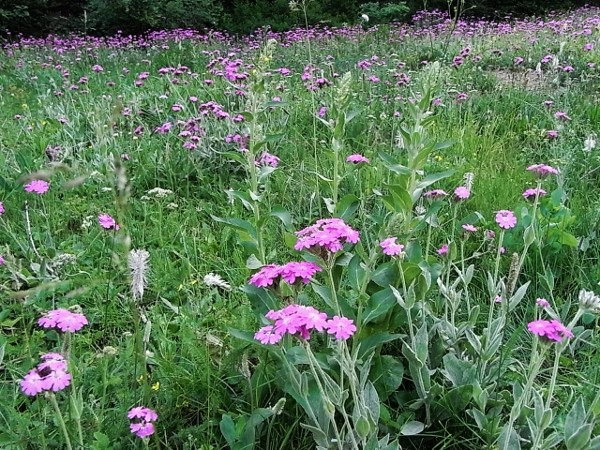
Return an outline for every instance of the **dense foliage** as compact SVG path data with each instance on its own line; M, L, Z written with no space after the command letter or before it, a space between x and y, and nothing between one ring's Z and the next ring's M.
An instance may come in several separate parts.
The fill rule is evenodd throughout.
M374 1L366 0L326 0L306 2L306 15L290 11L290 0L65 0L4 0L0 6L0 29L27 35L39 35L72 31L101 35L114 33L120 30L123 34L138 33L151 29L197 28L217 28L236 33L247 33L266 25L277 31L286 30L306 23L338 26L347 23L358 23L360 13L371 12L376 22L405 20L410 16L402 12L413 13L418 10L437 8L454 14L462 9L462 14L503 19L508 13L517 16L539 15L554 9L564 9L581 6L588 2L581 0L544 0L525 2L518 0L499 1L495 0L438 0Z

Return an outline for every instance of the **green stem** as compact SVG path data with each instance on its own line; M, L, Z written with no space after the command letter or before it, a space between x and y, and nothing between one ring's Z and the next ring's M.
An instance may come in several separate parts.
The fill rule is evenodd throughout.
M50 401L54 409L56 416L57 421L65 439L65 443L67 450L72 450L72 446L68 432L65 423L64 419L57 402L55 394L51 393L49 396Z

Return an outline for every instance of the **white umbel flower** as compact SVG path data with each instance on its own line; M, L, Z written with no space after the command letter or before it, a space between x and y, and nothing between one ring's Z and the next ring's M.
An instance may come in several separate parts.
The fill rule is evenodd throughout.
M212 286L220 288L227 291L231 291L231 285L224 280L219 274L209 273L204 276L203 281L207 286Z
M369 21L369 16L366 14L361 14L361 17L364 22L368 23Z
M146 250L140 249L134 249L129 252L128 259L128 263L131 274L131 290L134 300L140 300L143 296L146 283L146 276L148 269L148 264L149 254Z
M163 189L159 187L158 187L148 190L147 194L156 198L164 198L174 193L172 191L168 189Z

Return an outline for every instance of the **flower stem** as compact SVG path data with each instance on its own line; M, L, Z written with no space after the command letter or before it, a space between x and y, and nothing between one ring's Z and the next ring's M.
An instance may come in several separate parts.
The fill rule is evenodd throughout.
M55 394L51 393L49 396L50 401L55 411L57 421L65 439L65 443L67 450L72 450L72 446L68 432L65 423L64 419L57 402Z

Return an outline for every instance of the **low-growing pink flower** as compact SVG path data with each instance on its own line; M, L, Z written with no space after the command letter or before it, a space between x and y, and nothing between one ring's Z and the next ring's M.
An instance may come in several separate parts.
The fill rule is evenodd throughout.
M529 188L524 191L522 195L526 200L535 199L535 197L540 197L547 194L547 193L544 189L538 188Z
M397 237L389 237L380 242L380 246L384 254L391 256L396 256L402 254L404 249L404 245L396 243Z
M555 175L559 174L559 169L553 167L548 165L542 164L536 164L528 166L526 170L532 172L539 178L544 178L549 175Z
M158 420L158 414L152 409L144 407L136 407L129 410L127 417L132 421L130 424L130 429L131 433L141 438L145 438L151 436L155 431L154 422Z
M3 215L5 211L5 208L2 202L0 202L0 215Z
M465 186L458 186L454 191L455 197L459 200L465 200L469 198L470 196L470 190Z
M158 416L156 411L146 407L138 406L140 407L135 407L130 410L129 411L127 416L129 419L133 419L138 418L148 422L150 422L158 420Z
M72 379L71 375L67 370L67 362L61 354L57 353L49 353L40 357L43 361L26 375L20 382L20 386L23 393L29 396L34 396L42 392L47 391L57 392L65 388L70 385Z
M470 224L463 224L462 227L466 232L468 232L472 233L477 231L478 229L474 225Z
M43 180L34 180L24 186L25 191L30 193L34 193L40 195L44 194L45 193L49 190L49 183Z
M437 251L438 254L440 255L444 255L448 253L449 249L449 248L447 244L443 244Z
M536 305L541 307L544 308L549 307L550 305L548 301L544 298L537 298L536 301Z
M146 422L141 422L137 423L130 423L130 432L141 438L145 438L151 436L155 431L154 424Z
M355 154L351 155L346 158L346 162L357 164L362 163L370 163L370 160L364 156L359 154Z
M100 226L105 229L113 229L117 232L120 228L115 219L111 216L107 214L100 214L98 217L98 221Z
M497 213L495 218L496 222L500 228L506 229L510 229L515 227L517 221L516 217L512 211L508 210L501 210L497 212Z
M432 199L446 196L447 194L444 190L438 189L433 189L435 190L428 191L423 193L423 196L427 198L431 198Z
M37 321L39 325L44 328L56 328L63 332L75 332L80 330L85 325L89 323L83 314L75 313L63 308L58 309L49 311Z

